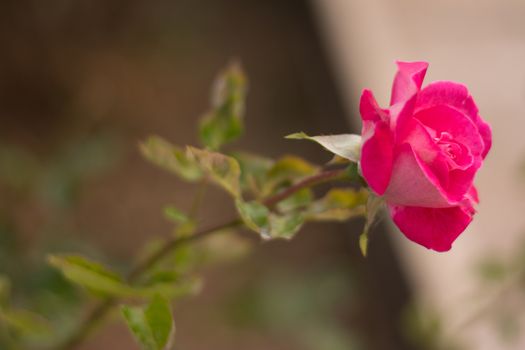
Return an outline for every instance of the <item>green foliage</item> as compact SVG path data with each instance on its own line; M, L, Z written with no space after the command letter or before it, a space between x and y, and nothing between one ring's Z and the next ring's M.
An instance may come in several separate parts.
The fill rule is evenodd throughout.
M191 220L190 219L185 213L184 213L175 207L173 206L168 206L164 208L164 216L171 221L178 224L183 224Z
M244 202L241 200L236 200L236 206L243 221L247 227L260 234L263 239L270 239L279 238L290 239L296 234L305 221L304 215L302 213L296 212L280 215L276 213L271 213L269 209L264 205L256 201Z
M144 350L167 350L171 348L171 344L173 340L175 329L170 304L166 299L158 295L154 296L146 307L140 307L122 306L121 311L126 323L138 342Z
M20 149L3 146L0 149L0 181L15 189L24 189L33 185L39 172L42 170L40 165L32 155Z
M9 348L18 348L15 346L31 346L37 344L49 344L55 334L51 322L42 315L18 306L13 306L10 293L11 283L7 277L1 275L0 280L0 346L10 343Z
M211 103L211 110L207 112L201 121L199 127L199 134L201 142L204 146L212 150L218 150L225 144L235 140L243 133L243 119L245 106L246 90L246 78L239 64L233 63L224 71L219 76L215 82L212 90Z
M329 191L324 197L311 204L306 211L308 220L321 221L345 221L353 217L364 214L368 196L368 191L362 189L361 190L334 188Z
M185 180L190 182L198 180L202 177L202 172L198 166L193 160L189 158L183 150L158 136L153 136L144 142L140 144L140 150L144 157L156 165L175 174Z
M9 308L5 309L0 309L0 320L4 322L11 329L19 335L23 337L28 341L40 341L49 339L52 335L52 329L48 321L38 314L22 309L16 309Z
M264 179L262 192L263 196L268 196L274 193L278 189L283 186L288 186L293 182L304 177L312 175L319 171L318 167L297 156L292 156L288 155L281 158L275 162L271 168L267 171Z
M270 223L268 233L269 238L278 238L289 239L293 238L296 233L300 230L302 226L305 222L305 218L303 213L298 212L294 212L289 214L279 215L274 214L270 215Z
M195 161L203 172L216 184L220 186L235 198L241 197L240 180L240 166L236 159L220 153L203 150L188 146L187 151L188 157Z
M259 233L263 230L267 230L269 225L269 218L270 212L268 208L263 204L256 201L245 202L239 199L240 200L236 200L236 207L238 211L241 218L247 227Z
M430 350L447 349L451 350L455 348L449 344L443 344L443 326L440 319L435 311L413 304L406 308L403 313L401 322L404 331L407 337L418 348Z
M262 198L263 193L262 192L267 173L274 164L274 160L272 159L249 153L243 152L236 152L231 155L239 162L241 170L241 179L240 177L241 190L249 192L258 199Z
M128 295L130 289L123 281L119 275L109 270L100 264L89 260L81 256L72 255L66 256L59 256L53 255L48 257L48 262L53 266L61 271L67 279L88 289L98 294L106 295Z
M283 336L297 343L288 347L309 350L317 350L321 349L334 350L364 349L357 336L356 332L341 321L334 311L350 301L356 302L353 272L346 270L341 270L341 262L335 261L324 264L315 264L309 267L303 266L299 269L295 268L291 269L277 261L267 263L252 282L232 295L229 306L226 311L227 320L232 323L234 327L250 328L270 337L275 335L281 340Z
M288 213L290 212L303 210L307 208L312 202L314 198L313 191L309 188L303 188L287 198L277 204L277 208L279 212Z
M360 158L361 146L362 141L360 135L350 134L331 135L321 136L310 136L302 132L298 132L285 137L289 139L304 139L316 142L322 146L327 150L338 156L353 162L358 162Z
M202 149L189 146L183 149L157 136L151 137L139 145L142 155L154 164L189 182L200 182L202 189L210 182L220 187L233 197L239 216L247 227L259 233L263 239L291 239L307 221L343 221L358 215L367 214L367 223L360 242L365 255L367 233L377 210L375 202L367 196L367 192L350 189L332 189L319 199L315 199L314 191L301 180L320 174L321 168L299 157L287 155L275 160L248 153L234 152L230 155L217 152L225 145L237 139L243 133L243 119L246 94L246 79L239 65L233 63L218 78L213 89L211 108L200 122L199 133ZM99 263L78 255L53 255L48 258L56 276L73 291L71 282L110 302L122 299L131 300L139 299L148 302L145 306L122 306L122 313L131 331L142 347L147 350L168 350L175 330L169 303L178 297L196 292L200 286L199 280L192 276L195 271L209 256L201 251L204 247L227 251L231 255L240 255L247 251L245 242L240 242L230 233L218 235L196 245L174 244L180 241L163 241L157 244L148 244L146 254L141 258L148 263L134 270L133 278L126 278ZM329 165L343 164L348 167L346 179L361 181L356 163L348 164L348 160L358 162L361 139L358 135L310 136L300 133L288 137L315 141L339 157ZM9 281L0 278L0 321L21 333L39 334L45 323L36 315L9 306ZM187 240L196 231L198 220L196 213L203 191L198 194L187 212L170 205L164 208L164 216L175 224L175 239ZM18 178L9 173L8 180L18 187L36 182L31 174L36 165L28 158L15 167L28 176ZM76 179L89 173L82 158L72 153L64 156L68 163L67 172ZM315 335L310 339L323 338L322 343L329 347L344 348L338 337L316 326L307 332ZM56 192L62 195L70 190L77 181L70 180ZM50 184L61 185L62 177ZM286 192L293 185L299 186ZM87 147L87 157L91 148Z
M133 286L125 282L122 277L98 263L89 260L83 257L71 255L67 256L55 256L49 256L49 263L53 266L61 271L67 279L99 295L106 297L141 297L146 298L158 294L164 295L168 297L174 298L193 293L199 288L199 284L197 280L154 280L147 284Z
M174 235L181 237L190 235L195 231L197 224L195 221L186 214L174 206L170 205L164 208L164 214L165 218L175 224Z
M362 255L365 257L367 256L368 242L368 235L371 227L375 221L376 216L383 204L383 199L372 194L370 194L367 199L365 215L365 225L362 233L359 238L359 244Z
M215 265L235 261L246 256L246 255L252 251L253 245L251 240L247 237L243 235L239 235L235 230L224 230L215 234L202 241L197 244L197 248L199 248L199 256L203 258L203 262L207 264L213 264Z

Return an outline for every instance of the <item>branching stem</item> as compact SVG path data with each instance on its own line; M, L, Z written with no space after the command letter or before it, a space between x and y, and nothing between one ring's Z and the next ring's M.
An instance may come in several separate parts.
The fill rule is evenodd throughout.
M202 239L214 233L219 232L225 229L238 227L242 225L240 218L236 218L228 222L206 229L189 236L177 237L165 241L161 248L146 259L136 265L130 272L127 277L128 283L133 283L176 248ZM62 343L55 348L58 350L71 350L83 342L90 333L99 325L118 302L118 298L110 297L96 305L87 316L83 323ZM263 202L266 206L271 207L302 189L311 187L326 182L340 179L345 176L345 169L337 169L335 170L327 170L303 179L284 190L274 195L267 198ZM207 183L203 182L196 198L198 204L201 200L203 191ZM192 206L192 212L196 211L197 204Z

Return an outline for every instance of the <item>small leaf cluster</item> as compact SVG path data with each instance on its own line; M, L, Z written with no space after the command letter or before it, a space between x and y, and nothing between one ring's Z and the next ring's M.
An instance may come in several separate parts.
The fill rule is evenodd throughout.
M286 155L276 160L261 156L240 151L218 152L226 145L242 135L247 81L239 65L235 63L225 70L218 78L213 87L211 108L200 121L199 136L204 148L188 146L184 149L154 135L140 145L142 154L153 163L187 181L194 182L200 181L204 178L221 188L233 198L238 214L248 228L260 234L263 239L282 238L291 239L307 221L342 221L365 214L368 194L367 190L357 190L352 187L334 188L323 197L316 200L312 188L303 188L273 207L266 204L265 200L305 178L319 173L322 168L296 156ZM311 137L299 132L288 137L297 139L304 138L314 140L339 157L339 163L349 166L358 160L360 136L356 135L340 135Z

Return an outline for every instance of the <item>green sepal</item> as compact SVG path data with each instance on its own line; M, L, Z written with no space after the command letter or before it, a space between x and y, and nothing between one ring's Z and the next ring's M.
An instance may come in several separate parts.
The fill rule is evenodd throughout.
M289 139L304 139L316 142L332 153L336 155L354 162L358 162L360 158L362 139L360 135L352 134L327 135L317 136L310 136L302 132L298 132L285 137Z

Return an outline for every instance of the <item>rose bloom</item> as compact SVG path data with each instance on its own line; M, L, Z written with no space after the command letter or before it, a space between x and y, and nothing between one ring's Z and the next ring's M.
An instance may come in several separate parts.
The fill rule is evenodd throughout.
M480 116L474 101L464 85L448 81L434 82L420 89L428 66L427 62L397 62L398 70L393 83L390 107L385 110L379 107L371 91L364 89L360 103L360 111L363 123L362 133L363 141L360 163L362 175L374 193L384 198L394 222L407 238L428 248L438 251L447 251L472 220L475 211L474 206L478 201L477 191L473 184L474 177L491 147L491 128Z

